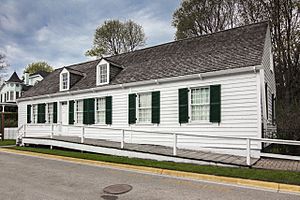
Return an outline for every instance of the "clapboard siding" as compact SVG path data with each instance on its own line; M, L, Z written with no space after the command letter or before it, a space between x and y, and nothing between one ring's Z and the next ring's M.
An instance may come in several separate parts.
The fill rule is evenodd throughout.
M174 133L174 132L183 133L190 133L202 135L236 136L241 137L257 137L258 133L258 124L257 81L257 77L260 73L249 72L238 74L205 78L203 80L197 79L186 81L180 81L168 83L147 85L138 87L124 88L120 88L109 91L99 91L88 94L84 94L60 96L56 98L57 102L97 97L112 96L112 125L102 125L98 127L105 127L120 128L145 131L160 131ZM178 88L188 88L214 85L221 84L221 124L207 122L201 123L178 124ZM160 124L150 124L146 125L138 124L128 125L128 94L132 93L151 92L153 91L160 91L161 111L160 120ZM179 147L196 149L209 148L213 151L214 149L219 152L235 153L240 151L246 145L245 141L217 139L200 138L181 136L177 139ZM126 134L125 141L146 144L152 144L172 146L173 135L161 135L153 133L144 133L128 132ZM86 128L86 137L91 138L105 139L115 141L120 141L120 132L99 129ZM26 104L32 104L53 102L53 99L44 98L39 100L23 101L19 102L19 126L26 123ZM64 128L60 132L61 136L71 134L79 137L81 133L80 128ZM254 147L258 149L258 145L254 143ZM60 116L57 120L60 121ZM236 151L230 149L236 149Z
M264 47L264 52L262 60L262 65L264 69L264 82L267 83L268 89L268 93L267 95L268 99L265 99L263 107L263 111L265 112L263 115L263 121L265 124L265 129L268 129L269 127L273 127L272 122L272 95L273 93L276 97L276 87L274 69L273 65L272 46L270 32L269 28L266 34L266 39ZM266 112L265 106L266 100L268 103L268 112ZM266 96L265 91L263 88L264 93L264 97ZM269 114L268 115L268 116L265 115Z

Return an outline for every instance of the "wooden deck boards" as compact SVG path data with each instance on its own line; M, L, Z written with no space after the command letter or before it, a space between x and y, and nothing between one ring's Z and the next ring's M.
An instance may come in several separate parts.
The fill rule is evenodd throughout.
M225 164L232 165L237 165L246 166L246 158L241 156L237 156L225 154L214 153L210 152L193 150L181 149L177 149L177 157L197 160L209 162ZM163 146L156 145L144 144L124 143L124 150L136 151L140 152L157 154L162 155L173 156L173 150L171 147ZM85 138L84 144L92 145L104 147L121 149L120 146L120 142L109 141L107 140L95 139ZM81 143L80 137L58 136L54 136L53 139L58 140L66 141L70 142ZM254 158L251 158L251 162L252 164L256 163L258 159Z

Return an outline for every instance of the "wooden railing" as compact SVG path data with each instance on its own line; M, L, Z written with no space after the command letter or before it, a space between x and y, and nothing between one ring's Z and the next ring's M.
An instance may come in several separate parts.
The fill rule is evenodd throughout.
M43 135L48 137L53 138L56 132L60 132L63 127L76 128L80 129L80 133L81 143L84 143L86 136L85 137L86 132L86 128L110 131L118 131L120 135L119 136L120 148L124 150L125 140L125 136L126 132L131 132L152 134L167 135L172 135L173 141L172 140L173 155L176 156L178 147L178 136L186 136L198 138L222 139L239 140L245 141L245 147L244 148L246 157L246 161L247 165L251 166L251 150L253 150L251 147L252 143L255 142L259 144L263 143L278 144L291 145L295 145L300 146L300 141L287 140L273 139L262 138L248 137L222 136L212 135L203 135L187 133L183 133L175 132L177 133L154 131L150 131L136 130L126 129L112 128L102 127L91 125L85 126L87 125L72 125L50 124L26 124L18 128L18 131L20 133L18 138L20 139L27 136L32 137L34 136L34 131L31 131L31 133L27 133L28 127L48 127L48 131ZM300 158L295 156L291 156L287 159L293 159L300 160ZM277 157L275 155L269 157Z

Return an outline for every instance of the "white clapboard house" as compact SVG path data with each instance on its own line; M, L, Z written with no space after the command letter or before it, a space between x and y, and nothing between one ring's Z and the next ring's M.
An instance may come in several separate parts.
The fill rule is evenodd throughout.
M158 133L181 133L176 142L178 148L190 149L233 154L243 154L245 145L243 140L230 139L233 137L245 137L259 138L266 137L275 126L274 102L276 97L275 83L269 26L267 22L261 22L215 33L171 42L131 52L67 66L57 69L29 90L18 100L19 112L19 127L27 124L26 134L42 135L49 130L49 124L59 128L54 133L65 136L81 136L83 128L86 138L100 138L109 141L119 141L119 132L114 134L113 130L126 130L125 143L148 144L172 146L173 135ZM251 146L253 155L259 156L262 144L253 142ZM202 135L208 137L193 137L193 135Z

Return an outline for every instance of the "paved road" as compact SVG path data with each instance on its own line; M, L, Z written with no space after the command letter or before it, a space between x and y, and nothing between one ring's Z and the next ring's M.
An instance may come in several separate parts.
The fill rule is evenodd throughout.
M265 199L280 200L293 200L300 199L300 196L289 194L281 194L274 192L250 189L222 185L195 181L183 180L172 178L138 173L106 168L97 167L54 160L4 153L0 152L0 199L7 200L75 200L136 200L170 200L174 199L183 200L214 200L218 199L227 200L248 200L252 199L259 200ZM125 194L116 196L108 195L103 192L103 188L110 185L119 183L132 185L133 189L129 192Z

